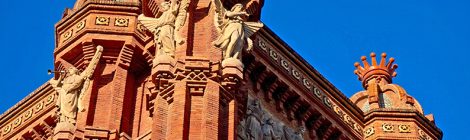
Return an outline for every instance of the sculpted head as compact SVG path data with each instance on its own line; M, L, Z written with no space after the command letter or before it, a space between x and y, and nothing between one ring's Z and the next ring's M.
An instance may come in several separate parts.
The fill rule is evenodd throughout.
M161 3L161 8L164 10L162 11L166 11L170 9L171 3L169 1L165 1Z
M68 69L67 72L68 75L74 75L79 73L77 72L79 72L77 68L73 67L72 67Z
M236 12L241 12L242 11L244 6L242 5L244 4L237 3L239 4L236 4L232 7L231 11Z

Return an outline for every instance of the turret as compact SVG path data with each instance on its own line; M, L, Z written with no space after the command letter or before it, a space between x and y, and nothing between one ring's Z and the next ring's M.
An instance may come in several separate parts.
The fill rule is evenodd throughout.
M422 108L418 101L408 94L401 86L392 83L392 79L397 76L397 72L395 71L398 67L398 65L394 63L395 59L391 57L387 63L386 61L387 53L382 53L380 63L377 63L376 54L371 52L371 65L367 60L366 56L362 56L361 59L363 64L362 66L357 62L353 65L357 68L354 72L362 83L364 90L356 93L349 99L360 108L365 114L364 138L369 139L380 139L384 138L391 139L442 139L442 132L435 126L433 117L430 115L424 116Z

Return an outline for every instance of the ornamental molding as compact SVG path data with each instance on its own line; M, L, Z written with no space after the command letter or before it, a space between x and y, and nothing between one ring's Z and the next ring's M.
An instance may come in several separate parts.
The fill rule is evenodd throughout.
M109 25L110 21L110 17L108 16L109 17L101 16L97 16L95 21L95 25L107 25L105 26Z
M426 132L421 129L418 129L418 133L419 137L420 140L433 140Z
M115 24L113 25L120 27L128 27L129 25L129 19L128 18L124 18L116 17L115 20Z
M382 129L384 132L388 132L393 133L394 131L394 125L389 123L383 123L382 125Z
M375 134L375 130L374 127L368 127L370 128L366 128L364 131L364 135L366 139L367 138Z
M401 133L411 133L411 126L409 125L401 124L399 125L398 126L400 134Z
M39 120L32 119L38 117L42 117L45 111L55 107L53 103L57 99L55 93L51 87L50 84L46 83L40 87L35 91L29 95L9 110L0 116L0 118L5 120L0 120L0 123L5 123L1 126L1 135L0 139L1 139L10 134L16 131L21 131L23 126ZM32 104L29 102L33 101L39 101Z
M259 37L256 44L256 48L263 54L267 56L272 62L280 68L282 72L283 72L292 78L296 82L308 91L328 108L333 111L349 126L358 133L361 134L363 133L363 129L360 123L358 123L357 119L353 119L351 113L348 111L344 110L344 107L339 106L338 102L329 95L330 93L326 92L313 83L312 77L307 76L307 74L295 66L293 62L292 62L284 56L269 43L263 39L264 38Z

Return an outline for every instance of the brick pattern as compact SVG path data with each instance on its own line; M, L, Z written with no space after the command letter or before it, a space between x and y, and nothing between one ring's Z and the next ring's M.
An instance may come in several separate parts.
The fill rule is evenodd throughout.
M160 0L143 0L141 4L133 1L112 1L92 0L78 3L76 9L67 11L63 19L56 24L56 44L54 52L55 70L64 70L72 66L82 69L87 66L96 45L104 46L103 56L93 76L90 88L84 96L84 100L87 111L78 113L76 132L72 133L73 138L82 139L215 139L237 139L237 127L246 114L248 96L252 96L260 100L267 111L289 128L305 128L303 139L376 139L411 134L407 139L440 139L443 135L438 128L431 124L421 115L401 110L376 110L375 113L365 114L303 60L266 27L262 29L253 37L257 49L250 53L243 53L244 70L232 75L240 74L231 86L224 85L221 64L221 50L209 44L219 36L213 24L214 9L211 5L211 0L203 0L191 1L188 20L178 34L187 40L177 47L174 60L175 64L166 68L165 73L157 73L159 69L153 66L155 47L152 34L136 21L136 17L143 12L148 16L158 16ZM0 117L1 139L45 139L51 137L55 126L55 109L48 98L27 97L28 102L22 102L11 111ZM225 1L226 6L239 2L246 3L250 13L254 15L248 20L257 22L264 0L250 0L236 1ZM37 93L43 97L53 95L52 92L41 91ZM35 106L24 106L33 101Z

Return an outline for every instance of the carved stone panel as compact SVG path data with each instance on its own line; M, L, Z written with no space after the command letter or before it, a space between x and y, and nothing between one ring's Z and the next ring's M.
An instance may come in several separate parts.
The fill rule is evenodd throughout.
M241 119L237 128L238 133L238 139L243 140L303 140L303 129L295 130L286 125L282 122L277 119L264 109L261 105L260 101L257 99L253 99L249 98L247 102L247 109L245 117Z

